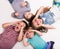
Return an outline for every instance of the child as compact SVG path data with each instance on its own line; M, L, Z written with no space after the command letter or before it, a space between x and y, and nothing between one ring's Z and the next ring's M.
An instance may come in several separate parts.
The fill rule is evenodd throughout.
M41 32L36 32L35 30L31 29L31 27L27 29L24 36L23 40L23 44L26 46L28 46L30 43L34 49L53 49L53 45L55 43L52 41L48 43L52 44L49 46L50 45L41 38L42 34ZM26 38L28 38L28 41L26 41ZM52 45L52 46L51 47L51 45Z
M3 26L4 30L2 34L0 34L0 49L12 49L14 45L15 45L17 41L21 41L23 36L23 30L27 27L27 23L26 22L22 20L23 21L20 21L8 23L3 24Z
M29 21L30 21L35 18L39 18L38 17L43 19L44 20L44 24L49 24L50 25L54 23L54 16L53 18L54 15L50 10L51 7L40 7L37 11L35 15L34 15L31 13L26 12L24 15L25 19Z
M48 24L44 24L43 20L39 18L34 18L31 23L31 26L35 28L36 29L42 26L47 28L48 29L54 29L54 26Z
M12 4L12 6L15 11L16 12L12 13L12 16L20 19L24 18L23 14L26 12L30 12L31 8L30 10L30 6L28 2L23 0L14 0ZM15 14L18 13L18 15Z

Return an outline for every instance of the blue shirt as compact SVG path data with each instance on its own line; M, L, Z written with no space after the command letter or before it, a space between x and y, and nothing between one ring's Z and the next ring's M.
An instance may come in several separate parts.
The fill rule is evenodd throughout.
M48 44L37 34L35 34L33 38L29 39L28 38L28 42L32 45L34 49L46 49L46 48Z
M45 18L44 23L45 24L49 24L50 25L54 23L55 22L54 17L54 13L53 13L50 11L47 12L39 15L41 16L39 17Z

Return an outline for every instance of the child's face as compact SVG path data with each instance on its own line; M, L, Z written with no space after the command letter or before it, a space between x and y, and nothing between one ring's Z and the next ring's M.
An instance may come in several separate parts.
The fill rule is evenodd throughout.
M16 22L15 30L18 31L22 29L20 28L25 28L26 24L22 21L17 21L19 22Z
M34 27L38 27L43 23L42 20L43 19L39 19L37 18L32 21Z
M34 33L35 32L31 31L31 29L30 29L26 31L26 37L29 38L33 38L34 37Z
M24 17L28 20L32 17L32 13L29 12L25 12L24 15Z

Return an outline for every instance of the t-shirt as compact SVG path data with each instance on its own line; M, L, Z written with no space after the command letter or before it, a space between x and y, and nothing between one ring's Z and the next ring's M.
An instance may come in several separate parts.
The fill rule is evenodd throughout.
M18 34L14 29L14 26L10 25L12 26L9 26L5 29L4 30L2 34L0 34L0 49L12 49L12 47L16 44L17 40Z
M54 17L54 13L53 13L50 11L47 12L42 14L40 14L40 18L41 17L45 19L44 22L44 24L49 24L50 25L54 23L55 21Z
M24 18L23 13L24 15L24 12L28 11L29 12L31 10L30 5L27 1L25 1L27 4L25 7L21 7L21 2L25 2L24 1L25 0L15 0L17 1L14 0L12 4L12 6L15 11L19 13L19 16L16 18L23 19Z
M28 40L28 41L32 46L34 49L46 49L48 44L37 34L35 34L33 38L29 39Z

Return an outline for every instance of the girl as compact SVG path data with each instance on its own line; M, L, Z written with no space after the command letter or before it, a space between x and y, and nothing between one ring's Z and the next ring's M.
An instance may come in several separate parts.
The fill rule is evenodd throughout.
M37 18L40 17L44 20L44 24L49 24L50 25L54 23L54 16L53 18L54 15L50 10L51 7L42 7L38 9L35 15L31 14L33 13L28 13L28 12L24 15L25 19L29 21L30 20L33 18Z
M24 18L23 15L26 11L29 12L30 12L31 8L30 10L30 6L28 2L23 0L14 0L12 4L12 6L15 11L16 12L12 13L12 16L20 19Z
M23 36L23 30L27 27L27 23L23 20L21 21L19 21L10 23L6 23L2 25L4 29L3 33L1 34L0 35L0 49L12 49L14 45L15 45L17 41L21 41Z
M54 27L52 25L44 24L43 20L39 18L34 18L32 21L32 25L31 26L36 29L42 26L47 28L48 29L54 29Z
M53 45L54 43L55 42L51 41L47 43L41 38L42 34L41 32L37 32L30 27L30 28L27 29L24 36L23 40L23 44L26 46L28 46L30 43L34 49L53 49ZM26 38L28 38L28 41L26 41ZM50 43L50 44L49 45L49 43Z
M40 16L38 17L39 14L47 11L50 9L47 7L43 7L45 8L40 7L42 8L37 12L38 14L34 15L31 13L26 12L25 15L26 20L28 20L30 24L30 26L31 26L35 29L40 30L41 26L44 28L49 29L54 29L54 27L50 25L46 24L43 23L45 22ZM45 11L45 9L46 9L46 10ZM35 16L36 16L36 17L35 18Z

